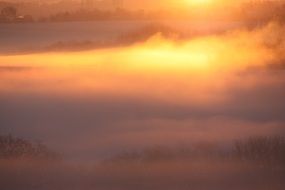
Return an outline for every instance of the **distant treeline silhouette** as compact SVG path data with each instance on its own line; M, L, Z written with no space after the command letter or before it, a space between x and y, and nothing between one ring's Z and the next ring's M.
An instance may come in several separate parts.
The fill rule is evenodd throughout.
M89 40L83 41L60 41L47 46L42 49L42 51L76 51L92 49L101 48L113 47L130 45L135 43L144 42L150 38L156 35L159 35L164 38L170 39L174 38L177 39L175 40L184 38L186 36L181 32L176 30L171 27L168 26L157 22L153 22L146 25L135 30L128 32L127 33L118 35L117 37L111 40L105 40L93 41Z
M39 21L46 22L56 22L77 21L87 21L106 20L143 20L155 18L159 18L160 12L148 12L147 14L144 10L132 11L123 9L109 10L102 10L98 9L88 10L80 9L76 11L65 11L54 14L47 17L43 17L39 19Z
M191 12L186 15L182 16L175 16L175 14L169 13L166 11L153 11L155 12L140 10L136 11L132 11L125 9L118 9L109 11L107 10L93 9L95 10L87 10L67 11L59 12L55 14L45 17L40 18L39 21L44 22L55 22L78 21L115 20L145 20L162 19L181 18L185 19L194 20L198 19L195 14L191 16ZM272 3L248 4L246 4L232 11L232 15L223 15L228 20L235 20L245 22L267 22L273 20L283 22L285 21L285 3L279 4L281 3L270 2ZM213 16L213 17L203 19L223 19L222 15L221 18Z
M285 137L252 137L247 139L234 141L233 145L228 148L222 148L219 146L208 143L204 143L198 144L194 146L180 147L170 148L162 146L151 147L140 151L126 151L122 152L111 158L106 161L108 163L142 163L155 162L179 160L187 161L204 160L224 160L238 162L249 162L264 167L285 166Z
M198 19L196 14L191 15L191 10L186 13L181 12L181 15L174 14L170 11L151 11L143 10L131 11L131 10L119 8L115 10L107 10L95 9L87 10L81 9L74 11L64 11L45 17L39 19L39 21L58 22L73 21L116 20L144 20L181 18L185 19L194 20ZM221 16L209 14L212 16L204 19L227 19L254 23L267 22L273 20L283 22L285 21L285 2L265 1L266 2L252 3L245 3L231 11L231 15L223 14L221 12Z
M182 146L173 148L162 146L156 146L139 150L124 151L104 161L106 163L142 163L181 160L185 161L206 160L223 160L243 162L250 162L262 166L267 167L280 166L285 167L285 137L251 137L247 139L234 141L230 147L226 148L221 148L220 146L207 143L199 143L192 146ZM36 143L9 135L10 136L0 136L0 159L16 159L25 158L48 159L53 159L58 158L59 155L41 143Z
M234 156L243 161L247 161L256 162L260 164L263 164L264 166L269 165L281 164L285 166L285 138L281 137L258 137L254 138L250 138L246 140L242 141L243 140L239 140L235 142L234 151Z
M11 5L7 5L9 6L6 6L1 9L0 10L0 23L18 23L29 22L33 22L34 20L32 16L27 14L21 15L18 13L18 9L15 7Z
M63 10L53 14L44 16L39 18L33 18L33 13L26 14L22 15L18 14L18 9L12 4L8 5L0 10L0 23L4 23L31 22L35 21L42 22L58 22L81 21L123 20L143 20L166 19L175 19L179 18L192 20L201 19L196 17L198 16L193 13L192 15L190 10L186 12L182 12L178 15L166 10L162 11L138 10L134 11L126 9L120 8L114 10L90 9L84 9L80 8L76 10L71 10L69 11ZM273 20L283 22L285 21L285 2L275 1L263 1L265 2L251 3L245 3L233 9L230 14L226 12L219 11L219 14L209 14L212 16L206 17L204 15L203 19L212 20L218 19L235 20L243 22L248 22L256 24Z
M53 152L48 149L26 140L9 136L1 136L0 151L0 188L12 190L35 189L39 190L56 189L92 190L97 189L136 189L141 190L150 189L163 189L167 190L178 189L182 190L197 189L211 190L215 189L226 190L233 188L247 190L264 190L266 189L283 190L285 186L284 178L285 174L285 159L284 161L285 149L284 137L253 137L237 141L224 143L223 145L215 145L215 143L202 142L191 146L178 146L174 147L158 146L142 149L135 147L133 151L126 151L118 154L109 159L103 161L93 160L93 162L82 160L78 162L60 161L44 161L37 159L32 160L28 159L20 159L24 157L45 158Z
M45 145L41 143L34 143L30 141L23 139L14 137L10 135L6 136L0 136L0 159L18 159L23 158L44 159L54 159L58 157L58 154L53 151L50 149Z

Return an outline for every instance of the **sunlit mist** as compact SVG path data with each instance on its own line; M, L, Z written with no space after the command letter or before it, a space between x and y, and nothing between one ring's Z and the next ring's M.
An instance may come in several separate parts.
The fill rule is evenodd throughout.
M157 99L163 99L180 103L184 101L193 101L203 103L211 102L221 100L228 95L223 91L227 89L236 74L250 67L264 66L266 64L273 61L276 57L272 51L255 39L248 39L249 32L241 31L221 36L213 36L201 37L184 41L165 39L158 34L143 43L136 44L129 47L115 48L81 52L51 53L44 53L27 55L1 56L0 58L2 66L19 67L23 66L27 67L36 68L29 71L15 74L9 72L2 74L1 87L1 91L13 91L18 92L33 91L49 93L58 93L72 96L83 91L90 95L96 93L110 94L114 93L124 95L141 97L146 96ZM32 88L23 87L19 84L25 82L30 83L34 83ZM172 94L177 93L174 100ZM57 79L62 82L56 83ZM153 90L146 90L149 88Z
M138 190L284 190L285 184L285 46L285 1L274 1L180 0L128 0L20 1L9 1L0 3L0 190L109 190L113 189Z

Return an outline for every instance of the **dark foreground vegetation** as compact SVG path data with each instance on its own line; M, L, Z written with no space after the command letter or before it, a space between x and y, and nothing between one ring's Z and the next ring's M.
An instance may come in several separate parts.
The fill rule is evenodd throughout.
M36 143L26 140L20 138L16 138L10 135L8 136L0 136L0 159L46 159L44 160L50 159L54 159L58 157L58 155L43 144L41 143Z
M205 143L199 143L192 146L171 148L158 146L142 150L126 151L103 161L85 164L84 161L75 164L70 162L57 159L51 159L46 148L38 150L37 146L31 145L28 141L15 138L10 136L2 137L0 149L1 156L0 161L0 185L1 189L17 190L65 189L85 190L98 189L140 189L170 189L224 190L222 189L253 190L279 190L284 189L285 185L284 179L285 175L285 141L283 137L259 137L236 141L230 145L216 145ZM37 151L42 153L40 155L46 155L48 161L44 161L43 157L38 155ZM29 159L23 159L27 156L28 154Z

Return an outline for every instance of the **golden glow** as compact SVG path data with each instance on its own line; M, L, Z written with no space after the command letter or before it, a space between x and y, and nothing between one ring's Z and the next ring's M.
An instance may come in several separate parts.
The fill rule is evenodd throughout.
M47 53L26 55L4 56L0 56L0 66L19 67L24 67L32 68L25 71L13 72L9 71L5 72L2 71L0 77L0 93L33 93L54 94L65 96L92 96L102 95L106 96L111 95L140 98L147 98L155 100L161 100L178 103L182 103L191 102L195 104L204 104L215 103L226 99L227 93L224 92L235 77L235 74L250 66L259 66L271 61L274 57L271 51L261 44L259 34L255 34L259 39L249 38L247 32L240 32L222 36L211 36L198 38L181 42L163 39L159 35L155 36L146 42L128 47L68 53Z
M185 0L186 2L187 3L191 5L198 6L203 6L208 5L212 3L213 3L214 0Z
M218 11L217 14L218 14L222 13L220 11L226 12L232 9L232 8L242 2L239 1L235 2L236 1L218 0L183 0L180 5L185 11L185 9L189 9L192 11L202 11L202 9L205 9L205 11L209 11L213 13L214 12Z

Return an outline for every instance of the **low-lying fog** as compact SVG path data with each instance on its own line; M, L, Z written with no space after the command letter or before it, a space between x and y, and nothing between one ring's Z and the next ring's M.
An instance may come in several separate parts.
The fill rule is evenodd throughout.
M183 150L194 146L219 147L219 152L230 154L234 141L257 137L284 136L285 88L285 48L284 27L277 23L269 23L263 26L252 29L237 29L215 34L189 37L181 37L173 31L167 35L160 31L147 39L126 45L79 51L41 52L37 53L0 55L0 133L5 135L9 134L33 141L40 141L61 155L64 160L77 161L77 167L56 163L47 163L48 167L44 169L41 162L31 166L24 161L14 162L3 161L0 165L5 174L1 173L7 187L16 189L23 185L23 189L93 189L97 187L101 189L229 189L283 189L281 170L273 174L264 171L264 167L254 167L247 162L231 161L220 161L232 156L215 157L196 159L183 156L177 160L159 159L153 162L143 161L144 155L151 155L152 147L162 147L154 151L164 158L166 154L178 151L178 155L184 155ZM12 186L7 185L14 177L17 182ZM116 164L120 158L131 161ZM18 177L12 174L19 170ZM21 177L21 172L30 174ZM264 184L259 182L268 179ZM145 150L147 153L137 153ZM103 162L104 166L96 164Z

